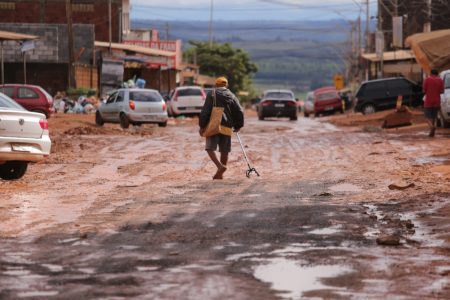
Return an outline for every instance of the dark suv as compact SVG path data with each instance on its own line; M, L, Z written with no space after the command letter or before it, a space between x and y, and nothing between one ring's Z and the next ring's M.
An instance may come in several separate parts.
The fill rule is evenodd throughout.
M355 111L365 114L372 113L377 111L395 108L398 96L403 96L403 104L410 106L419 106L422 104L423 94L422 87L403 77L398 77L396 78L388 78L363 82L356 94L356 102Z

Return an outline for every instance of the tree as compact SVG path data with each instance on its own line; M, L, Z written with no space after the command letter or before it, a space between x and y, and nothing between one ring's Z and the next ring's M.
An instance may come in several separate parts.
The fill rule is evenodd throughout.
M251 88L251 76L258 71L256 64L252 63L247 53L241 49L233 48L230 43L219 44L217 43L210 44L206 42L195 42L191 41L190 44L193 46L186 51L186 56L189 61L196 61L200 68L200 72L205 75L216 77L221 76L225 76L229 82L229 87L231 91L236 92L248 90Z

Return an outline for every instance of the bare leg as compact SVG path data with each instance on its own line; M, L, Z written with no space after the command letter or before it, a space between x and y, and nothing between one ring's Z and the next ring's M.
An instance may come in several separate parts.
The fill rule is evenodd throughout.
M222 165L226 166L228 162L228 153L226 152L222 152L220 157L220 161Z
M206 150L210 158L214 163L219 170L223 166L220 161L219 161L215 152L216 151L210 150Z
M430 128L430 131L429 135L430 137L434 137L435 136L436 124L436 120L434 119L428 119L427 117L427 121Z
M226 152L221 152L220 161L222 165L222 167L218 169L218 170L215 176L214 175L214 179L223 179L223 175L227 170L228 157L228 153Z

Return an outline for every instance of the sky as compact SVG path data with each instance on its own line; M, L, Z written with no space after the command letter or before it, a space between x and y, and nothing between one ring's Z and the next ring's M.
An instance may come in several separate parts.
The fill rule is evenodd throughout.
M366 0L251 0L212 0L214 4L213 16L214 20L282 20L290 21L301 20L317 20L340 19L354 20L362 12L363 19L365 16L365 5L360 5ZM206 21L210 19L211 0L131 0L132 10L131 19L185 20L199 20ZM370 6L370 11L372 16L376 14L376 0L369 0Z

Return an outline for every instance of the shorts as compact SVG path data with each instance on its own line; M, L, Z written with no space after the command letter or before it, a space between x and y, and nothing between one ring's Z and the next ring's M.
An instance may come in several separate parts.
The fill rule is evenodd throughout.
M219 148L219 152L222 153L227 153L231 152L231 136L227 136L219 134L206 138L206 145L205 150L209 150L216 151L218 146Z
M440 109L441 108L435 107L431 107L429 108L424 108L424 113L426 118L432 120L433 120L437 119L438 113Z

